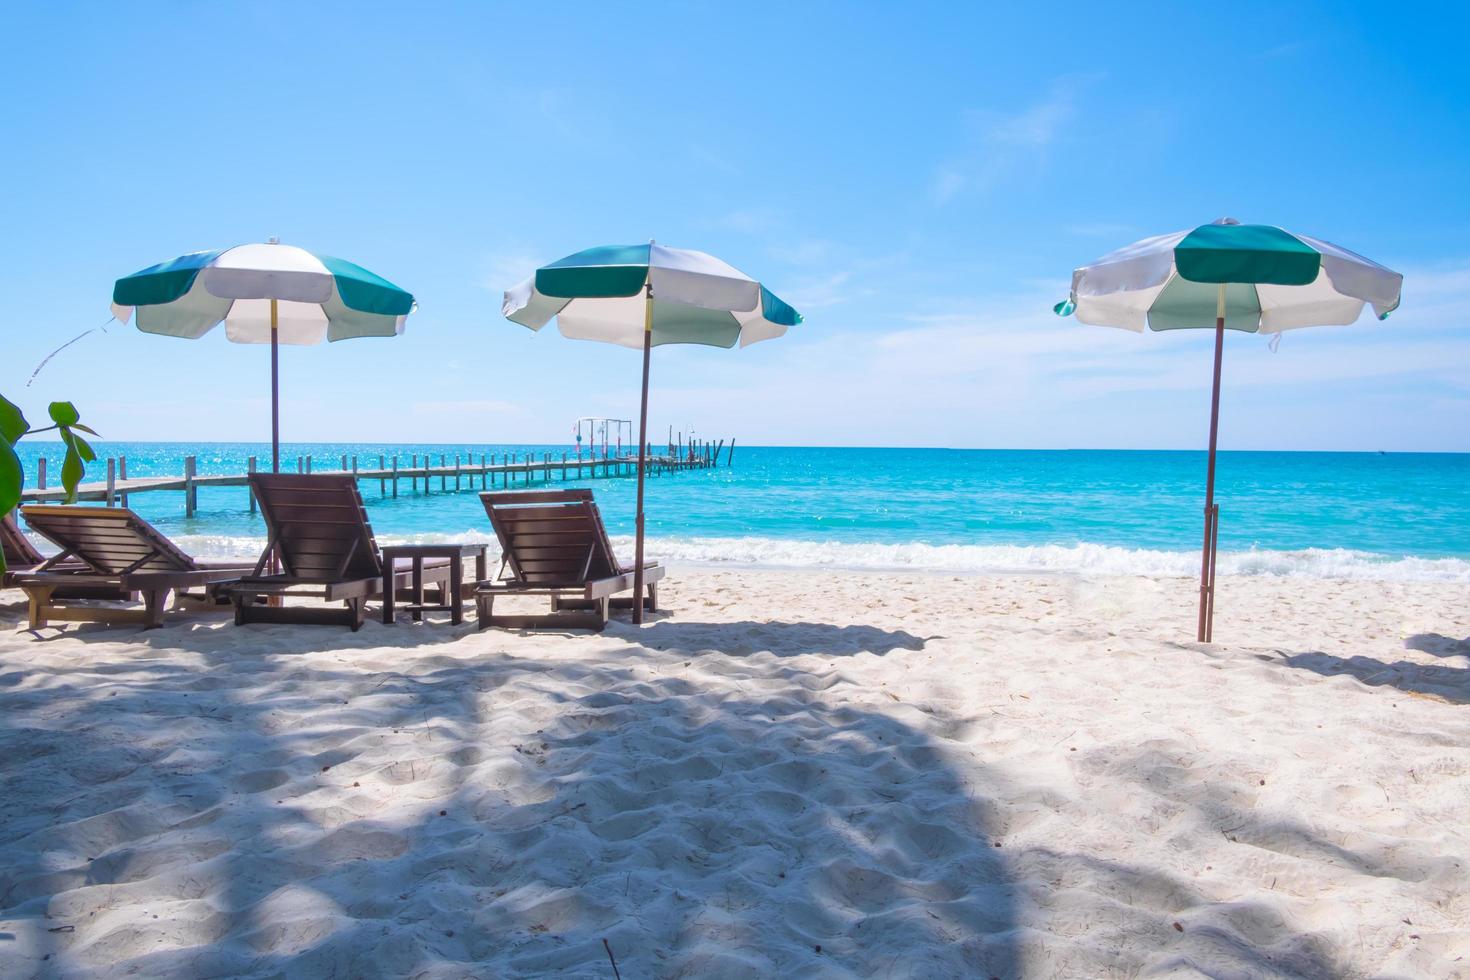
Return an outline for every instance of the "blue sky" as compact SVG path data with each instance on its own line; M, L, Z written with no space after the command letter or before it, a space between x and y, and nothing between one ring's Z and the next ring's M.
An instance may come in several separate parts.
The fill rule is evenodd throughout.
M638 353L526 331L499 318L500 291L541 263L593 244L649 240L710 251L765 282L807 316L789 337L748 349L662 348L655 352L652 432L672 423L757 444L1202 448L1206 432L1211 339L1206 331L1140 336L1053 318L1074 267L1133 239L1229 216L1301 230L1357 250L1406 273L1404 306L1391 320L1289 333L1274 354L1260 336L1227 337L1221 442L1223 448L1470 450L1470 64L1457 49L1468 15L1453 5L1018 6L796 3L724 5L248 4L8 5L0 18L5 34L0 265L9 302L0 390L38 413L50 398L71 398L110 439L267 439L267 350L151 336L115 324L62 352L27 390L25 380L47 351L106 319L112 280L169 256L269 238L356 260L417 294L407 335L283 352L285 440L563 441L576 415L636 412Z

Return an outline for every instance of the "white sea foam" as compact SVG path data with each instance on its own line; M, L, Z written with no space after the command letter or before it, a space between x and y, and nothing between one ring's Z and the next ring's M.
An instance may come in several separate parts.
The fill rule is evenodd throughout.
M960 545L849 543L755 537L672 537L649 540L648 554L667 562L768 567L961 572L1035 572L1109 575L1191 576L1199 574L1199 552L1128 548L1095 544L1061 545ZM1259 550L1220 553L1217 568L1221 576L1261 576L1378 581L1425 581L1470 583L1470 561L1453 558L1392 557L1352 550L1316 548L1292 551ZM256 557L264 543L260 537L182 536L178 543L201 558ZM483 529L467 529L454 533L379 536L379 543L487 542L496 553L494 535ZM620 536L613 541L621 554L632 555L633 538Z

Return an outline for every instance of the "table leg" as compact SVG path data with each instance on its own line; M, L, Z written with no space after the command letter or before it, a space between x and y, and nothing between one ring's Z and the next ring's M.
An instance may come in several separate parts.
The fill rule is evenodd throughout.
M382 620L383 624L393 624L395 620L394 602L395 598L394 591L395 579L393 559L389 559L384 562L383 583L383 597Z
M457 555L452 562L450 572L449 594L446 599L451 609L451 621L453 625L460 625L463 621L462 581L463 577L463 558Z
M423 583L423 558L415 554L412 560L412 580L415 608L412 612L412 617L415 622L422 622L422 607L425 601Z

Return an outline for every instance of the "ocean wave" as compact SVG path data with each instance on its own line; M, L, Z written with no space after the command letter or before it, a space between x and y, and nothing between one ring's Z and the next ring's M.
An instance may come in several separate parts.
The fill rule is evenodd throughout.
M965 572L1059 572L1101 575L1198 576L1199 552L1135 549L1099 544L1053 545L991 545L869 544L750 538L668 538L649 543L649 552L669 561L770 566ZM1394 557L1343 549L1312 549L1281 551L1255 550L1219 553L1216 570L1220 576L1267 576L1357 580L1470 582L1470 561L1448 558Z
M1102 575L1197 576L1199 571L1199 552L1128 548L1097 544L1053 545L961 545L854 543L756 537L678 537L649 539L648 554L666 562L726 566L954 572L1034 572ZM1219 553L1217 568L1220 576L1264 576L1344 580L1470 583L1470 561L1453 558L1394 557L1352 550L1317 548L1292 551L1256 549ZM256 557L264 543L262 538L200 535L179 537L180 546L202 558ZM458 532L378 536L379 544L469 542L490 544L492 555L499 551L493 534L481 528ZM631 557L633 538L616 536L614 544L621 554Z

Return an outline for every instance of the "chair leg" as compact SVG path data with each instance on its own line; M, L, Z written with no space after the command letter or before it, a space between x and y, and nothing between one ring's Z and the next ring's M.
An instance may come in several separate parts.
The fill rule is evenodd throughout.
M364 598L359 597L347 600L347 606L350 617L349 626L354 633L360 630L365 620L365 610L366 602Z
M646 587L647 596L644 605L645 611L657 611L658 606L657 601L657 583L649 583Z
M50 600L55 587L35 586L29 586L25 588L28 599L28 611L30 628L34 630L48 625L47 613L50 607Z
M150 589L142 592L145 609L144 629L149 629L161 627L163 623L163 617L167 608L168 589Z
M477 594L475 598L476 610L476 630L484 630L490 625L493 611L494 596L489 594Z
M601 624L596 628L600 631L605 629L610 617L610 597L604 597L596 600L596 613Z

